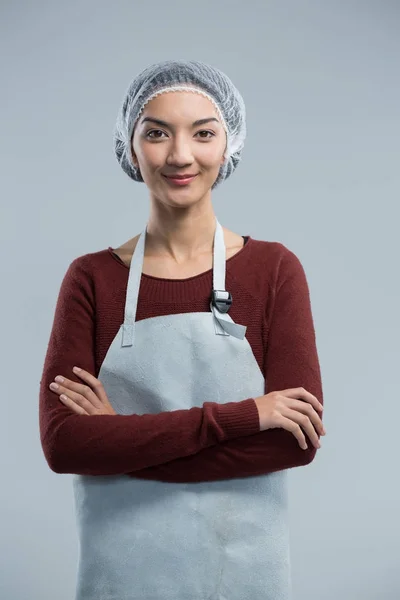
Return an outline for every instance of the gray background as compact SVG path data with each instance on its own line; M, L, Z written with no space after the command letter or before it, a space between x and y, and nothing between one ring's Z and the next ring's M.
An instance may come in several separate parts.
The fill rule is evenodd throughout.
M206 61L227 72L244 96L248 114L248 135L241 165L231 179L214 191L213 204L220 223L240 234L282 243L295 252L302 262L309 281L324 387L326 437L313 464L290 471L293 582L294 600L392 600L400 598L399 449L399 268L398 222L400 135L400 4L395 1L219 1L185 2L81 1L58 2L41 0L34 2L2 2L0 18L1 94L0 154L1 162L1 285L0 307L2 343L1 494L0 597L5 600L71 600L74 596L78 548L74 517L71 475L57 475L49 470L40 447L38 424L38 389L59 287L70 261L80 255L120 244L142 231L148 216L149 201L145 185L132 182L120 169L113 155L112 132L119 104L132 77L149 64L172 57Z

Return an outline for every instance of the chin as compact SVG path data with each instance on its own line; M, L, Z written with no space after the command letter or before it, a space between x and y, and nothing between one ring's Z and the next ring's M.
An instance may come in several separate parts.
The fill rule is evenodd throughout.
M183 192L183 190L178 190L178 193L172 192L160 194L159 198L163 199L162 201L166 204L177 207L188 207L196 204L202 200L207 193L189 192L190 191Z
M196 203L201 200L202 196L198 194L185 194L179 193L181 194L174 194L162 195L165 199L166 203L177 205L191 205Z

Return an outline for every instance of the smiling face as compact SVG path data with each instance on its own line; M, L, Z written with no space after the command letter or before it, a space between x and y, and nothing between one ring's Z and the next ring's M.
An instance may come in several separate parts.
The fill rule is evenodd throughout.
M153 98L145 107L135 127L132 143L132 161L140 170L141 174L153 197L171 206L188 205L210 196L211 188L217 178L220 168L224 161L224 152L226 148L226 134L213 103L203 95L191 92L168 92ZM169 175L196 175L190 182L180 185L168 178Z

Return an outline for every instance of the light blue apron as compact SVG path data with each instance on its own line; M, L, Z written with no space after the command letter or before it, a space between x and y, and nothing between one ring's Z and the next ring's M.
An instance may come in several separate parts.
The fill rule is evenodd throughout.
M291 600L287 493L287 470L266 475L199 483L175 483L135 479L128 476L74 476L75 504L80 546L76 600ZM214 303L210 289L210 311L174 314L149 318L135 322L147 228L141 233L131 261L127 289L124 320L106 355L98 376L115 411L120 415L154 413L202 406L205 401L225 403L263 395L265 391L265 380L245 334L246 327L234 323L228 314L230 299L225 289L225 247L222 227L216 219L213 254L213 277Z

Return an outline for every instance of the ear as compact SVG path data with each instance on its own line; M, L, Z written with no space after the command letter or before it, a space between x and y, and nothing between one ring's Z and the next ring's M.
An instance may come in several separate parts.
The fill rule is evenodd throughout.
M229 144L226 144L223 155L221 159L221 164L222 164L226 163L227 159L228 145Z
M131 147L131 154L132 162L136 168L139 168L139 166L136 154L135 153L133 150L133 147Z
M139 168L137 157L134 151L134 147L133 140L134 134L132 134L131 139L130 145L131 157L132 162L136 168Z

